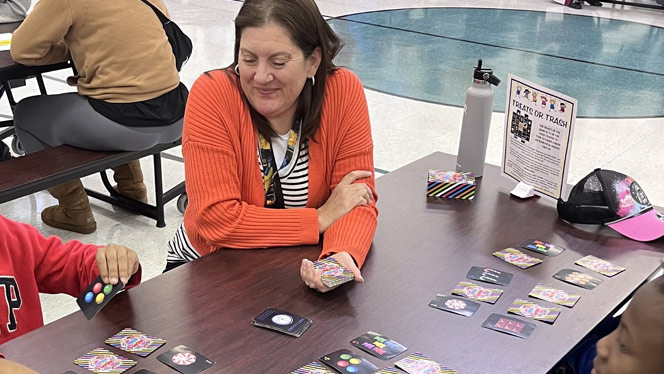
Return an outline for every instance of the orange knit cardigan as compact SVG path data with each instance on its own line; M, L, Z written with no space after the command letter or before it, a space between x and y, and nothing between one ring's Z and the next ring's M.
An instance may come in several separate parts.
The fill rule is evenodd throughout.
M307 208L285 209L264 208L265 194L257 155L258 133L251 120L249 110L238 91L236 79L219 70L204 74L194 84L189 95L184 121L182 153L185 161L185 177L189 202L184 219L185 229L193 247L203 256L219 248L253 248L317 244L319 240L318 216L316 209L325 203L332 190L347 173L354 170L373 170L373 146L367 105L362 85L357 77L349 71L340 69L328 77L319 129L309 141L309 192ZM377 224L376 196L373 177L357 180L370 186L374 194L374 203L356 208L330 226L324 235L321 257L344 251L349 253L361 267L369 250Z

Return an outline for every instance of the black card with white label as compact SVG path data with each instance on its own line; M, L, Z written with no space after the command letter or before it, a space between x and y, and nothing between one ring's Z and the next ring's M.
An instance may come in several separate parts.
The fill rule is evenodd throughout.
M471 268L466 276L466 278L504 286L507 286L511 281L513 277L512 273L505 272L490 268L474 266Z
M479 303L460 297L452 296L447 296L438 294L434 299L430 301L429 306L434 308L465 316L470 317L479 309L480 305Z
M364 358L346 349L341 349L324 356L320 358L320 361L341 373L348 374L346 373L363 374L370 374L379 369L376 366Z
M387 337L370 331L354 339L350 342L352 345L361 349L374 356L384 360L388 360L393 358L407 350L407 348L399 343Z
M558 255L567 249L563 247L559 246L543 241L535 239L530 239L523 242L520 246L523 248L549 256L553 257Z
M570 269L563 269L556 273L553 277L562 281L587 289L593 289L603 282L601 280L585 273Z
M253 319L252 324L259 327L262 327L278 331L292 336L299 337L311 326L312 322L310 319L285 311L273 308L268 308L268 309Z
M99 276L77 297L77 302L87 319L90 320L125 286L120 280L116 285L109 284L105 284L102 280L101 276Z
M184 345L179 345L157 356L157 359L167 365L184 374L197 374L209 368L215 364L215 362L209 359L200 353L192 350Z
M528 338L536 328L535 324L511 317L494 313L493 312L481 326L483 327L508 334L522 338Z

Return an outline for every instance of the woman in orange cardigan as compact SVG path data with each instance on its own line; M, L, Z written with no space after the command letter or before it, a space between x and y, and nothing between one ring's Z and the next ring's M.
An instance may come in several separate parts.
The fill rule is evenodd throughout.
M363 282L360 270L370 247L377 223L376 194L374 189L373 148L368 111L363 89L357 77L348 71L335 67L332 61L343 44L322 17L313 0L246 0L236 19L235 60L229 68L204 73L191 88L185 115L182 150L185 161L185 176L189 201L183 222L169 246L167 270L221 248L251 248L318 244L320 234L324 233L322 257L331 256L354 273L356 281ZM304 259L299 270L306 285L321 291L328 291L311 261Z

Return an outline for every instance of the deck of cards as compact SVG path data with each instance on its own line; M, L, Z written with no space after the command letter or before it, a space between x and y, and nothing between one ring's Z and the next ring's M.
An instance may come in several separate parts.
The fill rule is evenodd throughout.
M273 308L268 308L268 309L253 319L251 323L256 326L274 330L296 337L300 337L309 327L313 323L310 319L281 310Z
M332 288L351 281L354 280L354 273L340 264L332 257L328 257L314 262L313 263L315 270L321 271L321 279L324 285L330 288Z

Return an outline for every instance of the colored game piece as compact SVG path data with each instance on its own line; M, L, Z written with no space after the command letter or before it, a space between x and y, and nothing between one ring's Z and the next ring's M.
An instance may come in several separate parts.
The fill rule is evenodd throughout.
M115 354L103 348L97 348L74 360L74 364L95 373L105 373L120 374L137 364L137 362Z
M571 308L575 305L578 301L582 295L576 294L569 294L562 290L557 289L550 287L543 283L538 283L534 288L529 294L529 296L541 299L547 301L551 302Z
M324 285L331 288L345 283L354 280L354 276L353 272L339 264L333 257L329 257L316 261L313 263L315 270L321 270L321 279Z
M166 340L148 336L134 329L126 328L105 341L105 343L130 353L133 353L142 357L146 357L161 346L166 343Z
M608 277L612 277L616 275L625 270L625 268L611 263L591 255L588 255L576 261L575 264L579 265L588 269L595 271Z
M432 373L433 374L455 374L456 370L445 367L419 352L416 352L396 362L395 365L410 374Z
M101 276L98 276L81 294L77 299L77 302L79 306L88 320L92 319L125 285L120 281L115 285L103 283Z
M517 298L508 309L508 312L541 321L553 324L563 309L556 307L545 307L529 301Z
M377 333L370 331L352 340L351 344L365 351L374 356L384 360L388 360L395 357L403 352L407 350L407 348L399 343Z
M457 284L457 286L452 290L452 294L463 296L472 299L489 303L494 304L502 294L503 290L499 289L485 288L471 282L462 281Z
M493 253L493 255L503 260L520 268L525 269L538 264L542 262L542 260L528 255L516 249L512 248L506 248L506 249L499 251Z

